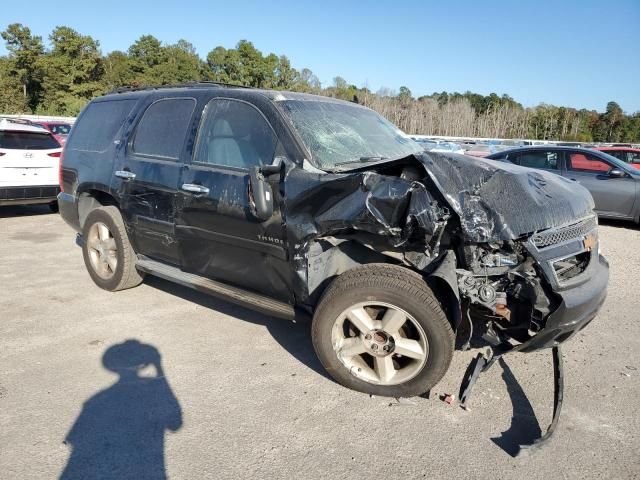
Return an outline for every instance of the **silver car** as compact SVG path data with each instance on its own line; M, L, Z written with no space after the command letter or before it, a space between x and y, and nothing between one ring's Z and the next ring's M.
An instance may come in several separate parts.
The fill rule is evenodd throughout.
M640 223L640 170L636 169L624 162L608 154L594 150L576 147L546 146L517 148L495 153L485 158L490 159L504 161L527 167L546 170L560 175L570 180L578 182L589 190L594 200L596 213L601 217L629 220Z

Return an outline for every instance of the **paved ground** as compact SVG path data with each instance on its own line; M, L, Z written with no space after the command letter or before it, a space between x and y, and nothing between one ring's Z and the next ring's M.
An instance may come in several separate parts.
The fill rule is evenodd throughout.
M613 267L609 298L597 320L564 348L566 371L565 409L555 438L535 455L510 457L516 439L531 437L548 425L553 401L550 353L515 355L483 376L475 389L470 413L437 399L439 393L457 391L462 374L474 352L457 353L450 372L429 399L417 398L412 406L347 390L326 377L312 352L308 326L272 319L153 278L138 288L114 294L97 289L88 277L71 230L44 207L2 207L0 213L0 477L10 479L83 477L87 458L100 463L100 474L117 478L167 475L172 478L404 478L636 478L640 477L639 439L640 349L640 230L622 223L608 223L601 227L602 247ZM142 379L127 367L133 358L148 364ZM160 369L166 381L154 379Z

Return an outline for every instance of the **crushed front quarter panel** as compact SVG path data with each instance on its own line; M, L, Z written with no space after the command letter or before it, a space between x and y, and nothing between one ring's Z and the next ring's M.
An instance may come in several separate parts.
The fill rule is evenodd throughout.
M376 252L403 259L407 253L407 264L426 266L434 252L429 245L446 223L447 211L441 208L422 183L369 171L341 174L332 174L309 172L295 167L287 171L284 192L287 235L291 256L298 279L296 283L296 297L304 301L309 297L309 285L315 282L309 279L308 253L312 243L320 238L337 237L357 242L370 250L373 256Z

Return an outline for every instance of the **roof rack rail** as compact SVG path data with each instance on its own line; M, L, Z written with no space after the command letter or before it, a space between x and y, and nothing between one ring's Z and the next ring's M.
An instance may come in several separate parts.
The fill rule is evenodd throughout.
M33 125L32 121L28 119L17 117L0 116L0 121L4 121L18 124L29 125Z
M189 82L185 82L176 84L140 86L124 86L113 89L110 93L124 93L138 91L163 89L172 88L192 88L206 86L216 86L222 88L236 88L251 89L255 87L212 81L193 81Z

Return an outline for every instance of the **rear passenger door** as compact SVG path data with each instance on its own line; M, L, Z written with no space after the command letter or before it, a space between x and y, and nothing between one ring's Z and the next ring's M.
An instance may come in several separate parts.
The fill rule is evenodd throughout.
M177 223L176 228L180 245L183 270L268 295L281 300L288 300L291 295L291 271L287 258L286 244L280 209L281 203L277 174L273 180L274 211L271 218L262 222L253 217L249 189L249 171L251 167L268 165L272 163L278 147L278 139L267 119L254 105L237 99L213 98L204 109L191 164L184 170L178 195Z
M138 253L160 260L178 265L179 259L175 233L175 204L178 185L184 163L185 141L196 104L196 99L188 97L160 98L149 104L140 116L114 171L114 184L118 191L125 220L130 227L130 235Z
M631 177L620 178L609 176L608 172L617 165L589 153L577 151L566 151L566 177L578 182L589 190L595 202L595 210L600 214L613 217L630 217L636 197L636 181Z

